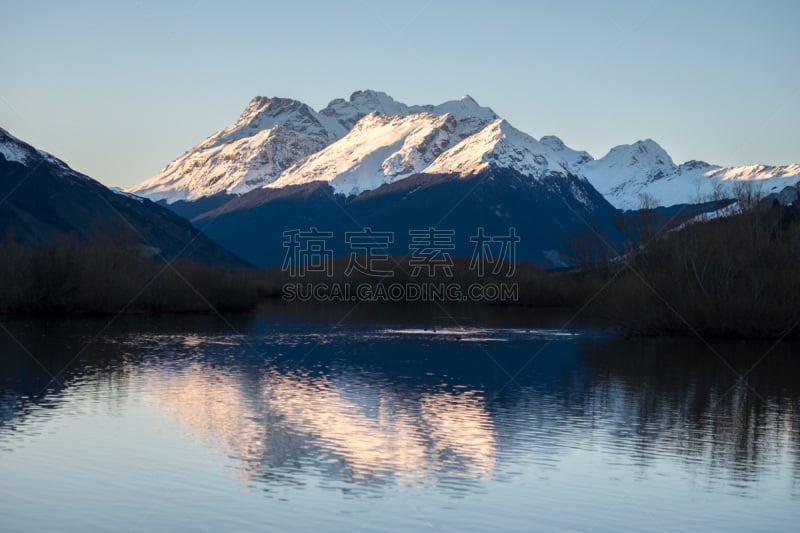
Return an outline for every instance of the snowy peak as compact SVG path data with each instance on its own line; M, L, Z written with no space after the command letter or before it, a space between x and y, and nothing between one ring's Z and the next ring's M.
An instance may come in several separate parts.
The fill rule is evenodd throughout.
M178 158L153 177L127 191L159 201L193 200L221 193L242 193L275 180L286 168L320 150L346 133L342 125L324 118L304 103L286 98L255 97L251 100L235 123L215 133Z
M306 183L313 181L328 181L337 192L348 195L357 194L420 172L433 162L437 157L458 140L455 135L458 128L458 121L451 115L438 116L428 113L419 113L406 116L381 114L374 111L359 120L345 137L289 169L275 182L267 186L275 188Z
M319 115L338 119L345 125L360 115L345 137L289 169L278 180L266 186L277 187L323 180L328 181L336 191L348 195L360 193L423 171L448 149L483 129L498 117L492 110L481 106L469 96L437 105L407 106L396 101L384 93L372 91L360 91L353 94L349 101L335 100Z
M363 110L370 110L384 114L399 114L408 109L406 105L397 101L386 93L381 91L367 90L360 90L353 93L350 97L349 102L351 106Z
M337 99L330 102L327 107L320 111L320 115L335 120L349 131L362 117L374 112L386 115L406 116L414 114L427 113L440 116L449 114L462 123L462 130L458 133L462 138L479 130L487 124L498 117L490 108L481 106L469 95L437 105L416 105L410 106L395 100L384 92L368 90L354 92L349 100Z
M651 139L641 140L629 145L620 145L612 148L608 154L596 162L604 166L621 168L632 167L641 169L648 168L665 171L666 170L672 171L676 169L676 166L669 154L657 143Z
M301 102L293 99L274 97L255 96L247 105L237 121L235 125L254 125L261 117L278 117L290 115L299 110L305 111L311 109Z
M468 95L436 105L407 105L380 91L364 90L353 92L348 99L335 99L319 112L292 98L253 97L233 124L215 133L175 160L153 177L127 191L156 200L194 200L220 193L243 194L259 187L328 180L337 191L352 195L421 172L469 175L489 167L512 168L535 179L550 172L566 172L585 177L610 201L621 208L636 208L642 193L652 194L663 205L696 201L699 191L744 180L777 186L793 185L779 180L800 178L795 166L785 167L754 166L723 168L700 161L689 161L678 166L661 146L651 139L614 147L598 160L586 152L573 149L556 136L548 135L538 141L520 132ZM3 158L25 160L36 155L36 151L19 150L0 135L0 153Z
M414 106L417 108L423 108L436 115L451 114L458 120L463 120L467 118L475 118L487 121L487 123L498 118L499 118L493 110L487 107L480 106L471 96L467 95L456 100L448 101L435 106Z
M620 145L613 148L602 158L577 165L578 170L582 172L599 191L605 195L626 195L636 197L647 184L663 179L676 171L677 167L667 152L653 140L647 139L627 145Z
M571 172L569 165L549 148L530 136L518 130L502 119L496 119L479 132L463 140L457 145L445 152L431 165L426 169L425 173L450 174L465 176L474 175L494 167L512 169L537 180L552 172L560 173Z
M748 182L761 194L777 193L787 186L793 186L800 183L800 165L777 166L755 165L736 167L722 167L702 161L691 160L676 166L666 151L653 140L648 139L629 145L616 146L603 158L578 166L578 168L606 199L618 208L627 209L636 209L640 206L644 195L663 206L701 202L720 197L735 198L735 184Z
M276 181L266 186L276 188L318 181L328 181L337 192L349 195L358 194L418 173L439 174L474 175L490 168L510 168L534 179L553 173L573 172L567 163L546 146L518 130L501 118L490 121L467 115L461 121L451 114L437 115L430 112L415 113L406 116L386 115L374 112L360 119L345 137L299 164L289 169Z
M330 102L327 107L320 111L320 115L332 119L342 127L349 130L363 117L373 112L389 115L395 115L404 116L409 114L409 106L396 101L390 96L383 92L370 90L355 91L348 100L340 98Z
M793 187L800 184L800 165L773 166L761 165L753 165L737 167L722 167L698 161L689 161L677 167L675 171L658 180L649 181L641 177L636 177L623 181L608 181L606 186L597 186L598 190L616 207L624 209L637 209L640 205L640 194L646 194L660 205L667 206L705 201L715 198L735 198L737 184L746 184L752 187L757 194L766 195L779 193L787 186ZM592 175L587 173L587 177L592 180Z
M459 139L463 139L479 131L495 120L499 118L493 110L487 107L480 106L472 97L467 95L457 100L448 101L435 106L416 106L411 109L417 109L437 115L443 115L448 114L453 116L458 122L458 129L455 134Z
M574 168L594 160L593 158L588 152L575 150L567 146L559 137L553 135L549 135L540 138L539 142L547 147L564 159Z
M159 201L193 200L221 193L240 194L275 182L291 167L299 164L344 137L359 123L362 129L373 128L379 119L361 120L372 114L390 117L405 117L422 114L441 117L450 116L455 122L455 130L447 133L443 150L480 130L497 117L491 109L481 106L469 96L437 105L409 106L395 100L384 92L364 90L354 92L348 100L335 99L319 113L296 99L258 96L252 99L234 123L212 135L168 165L160 173L127 191ZM410 164L403 156L387 166L386 177L393 178L407 174L396 167L419 169L419 161ZM432 152L420 147L425 156L419 160L428 163ZM356 141L363 147L369 144L369 138ZM364 183L354 185L355 189L362 185L371 187L369 179ZM378 144L374 148L382 154L385 147ZM290 180L299 179L293 172ZM318 176L315 169L309 176ZM400 131L398 135L403 136L408 132ZM332 181L336 176L325 177Z
M331 131L323 125L323 121L317 113L307 105L299 101L286 98L271 98L258 96L251 100L235 123L212 137L214 145L246 137L258 132L279 126L310 135L316 135L334 140L344 135L345 131L338 127Z
M692 160L680 164L675 171L679 174L701 171L705 171L710 170L714 168L719 168L718 166L712 165L704 161Z

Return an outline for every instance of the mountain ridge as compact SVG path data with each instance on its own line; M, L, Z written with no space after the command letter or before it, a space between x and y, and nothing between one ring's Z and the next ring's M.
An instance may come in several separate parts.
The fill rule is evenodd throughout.
M4 229L6 239L18 245L32 246L54 242L65 237L75 237L86 242L99 235L111 236L117 243L127 238L141 255L148 256L160 256L169 259L185 258L209 263L243 266L248 264L215 243L186 220L173 212L146 199L110 189L94 179L74 170L63 161L48 153L37 149L0 128L0 228Z
M441 117L449 114L455 118L458 126L454 133L454 143L472 134L498 116L489 108L480 106L472 97L468 96L434 105L406 105L379 91L365 90L354 92L348 100L341 98L335 99L318 112L301 102L288 98L255 96L248 104L236 122L214 133L174 160L157 174L125 191L169 204L179 201L189 201L219 194L241 194L277 181L285 171L311 157L347 135L361 120L373 113L389 116L407 117L412 115L427 114Z
M354 194L425 171L425 162L436 173L458 171L430 160L431 156L440 157L499 118L490 108L481 106L469 95L436 105L407 105L380 91L362 90L353 92L348 99L336 98L318 112L299 101L286 98L255 97L250 101L237 121L213 134L168 165L159 173L126 191L170 204L225 194L239 195L260 187L286 186L325 178L339 192ZM699 202L713 196L733 196L736 183L749 182L768 194L800 183L800 165L757 165L725 167L694 160L676 164L666 150L650 138L613 147L597 160L585 151L573 149L555 135L545 135L538 140L550 160L563 160L573 173L584 176L618 209L636 209L644 196L663 206ZM415 115L452 116L457 123L454 132L437 125L437 142L412 141L408 146L399 142L403 132L397 132L398 149L387 152L380 140L370 151L368 133L352 145L339 150L340 161L331 160L331 148L349 137L363 120L375 124L369 115L376 114L404 119ZM325 168L332 169L333 175L325 174Z

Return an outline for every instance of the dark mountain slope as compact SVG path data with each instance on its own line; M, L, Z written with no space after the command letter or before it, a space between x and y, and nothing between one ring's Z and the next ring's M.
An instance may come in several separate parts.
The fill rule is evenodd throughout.
M517 259L532 261L543 266L556 266L565 263L570 253L567 235L581 232L588 225L594 226L616 243L620 238L613 224L619 213L585 180L569 174L552 174L539 179L531 178L511 169L492 168L471 177L419 174L349 199L335 193L329 185L319 182L276 189L258 189L237 198L217 209L194 219L194 223L219 243L257 265L278 265L284 259L283 232L314 227L334 234L329 244L337 256L350 252L344 241L344 233L369 227L376 231L394 231L395 239L389 250L392 254L409 252L409 230L424 230L430 227L455 231L453 255L470 255L474 246L469 239L482 227L488 235L507 235L512 225L521 239L517 249Z
M180 257L214 264L245 264L242 260L219 246L178 215L148 200L113 191L94 180L73 170L63 162L17 139L0 128L0 232L22 245L35 245L51 242L68 235L89 241L93 236L104 235L139 246L142 253L151 254L158 252L169 258Z

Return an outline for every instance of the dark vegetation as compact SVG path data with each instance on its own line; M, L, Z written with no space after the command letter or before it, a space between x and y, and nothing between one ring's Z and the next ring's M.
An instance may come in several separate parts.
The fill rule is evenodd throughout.
M277 267L261 270L259 276L259 297L264 298L285 298L293 295L284 292L285 284L305 284L333 286L347 284L351 286L367 285L375 289L379 286L402 285L458 286L456 294L467 295L471 286L505 285L510 286L516 284L519 288L516 299L487 298L478 302L499 305L519 305L535 307L574 307L588 300L604 281L604 276L595 270L573 269L558 271L549 271L541 268L528 261L518 262L511 277L504 271L494 275L488 272L481 276L470 265L470 257L453 257L452 275L447 275L441 268L429 273L424 270L416 274L409 264L409 255L392 255L385 260L372 265L375 270L390 271L392 275L382 276L371 276L357 272L345 273L349 261L345 258L338 258L333 261L333 275L329 277L325 272L308 272L302 277L295 277ZM386 294L373 289L374 294ZM388 301L377 296L377 301ZM328 295L331 291L322 291ZM441 300L448 301L446 296Z
M800 317L800 209L795 206L774 206L746 211L691 225L654 240L645 247L619 263L610 265L608 270L617 276L599 299L595 312L604 314L617 323L626 334L652 336L685 336L698 334L705 337L798 337Z
M250 265L221 247L180 216L150 201L113 191L55 159L12 137L0 128L0 141L15 146L24 156L24 163L8 160L0 154L0 312L51 313L85 312L102 313L154 311L172 312L245 309L255 306L255 286L251 273L240 270ZM176 260L168 266L163 257Z
M214 266L180 258L171 263L153 258L151 252L133 241L121 243L108 237L100 236L88 241L72 237L61 238L45 246L21 246L10 236L0 246L0 312L44 313L191 312L249 310L256 306L256 286L252 273L235 267Z
M800 224L800 208L796 205L783 205L773 200L767 201L757 188L745 183L735 187L735 203L711 197L719 209L714 216L700 214L675 226L675 220L665 226L663 219L653 218L653 209L638 210L620 231L627 237L624 250L617 249L596 233L581 242L582 248L607 249L605 260L592 263L584 262L582 269L595 271L606 280L591 302L584 302L588 313L607 318L627 336L686 336L748 338L796 338L800 332Z

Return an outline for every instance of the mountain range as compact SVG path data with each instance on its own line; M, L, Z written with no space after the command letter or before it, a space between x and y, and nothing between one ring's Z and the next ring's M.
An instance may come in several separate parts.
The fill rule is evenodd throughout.
M44 242L69 233L86 239L96 230L124 220L143 248L170 257L183 256L208 262L277 265L285 258L285 232L314 228L334 234L329 244L337 256L348 253L345 233L368 228L394 234L388 253L409 254L412 231L435 228L453 231L452 254L469 255L475 248L470 238L479 230L504 236L513 225L521 238L515 258L550 267L569 265L579 235L618 251L623 239L618 230L623 211L637 208L643 195L661 206L674 206L659 213L687 218L715 206L702 202L706 197L732 197L737 183L755 183L772 199L782 202L796 200L800 165L725 168L694 160L678 165L656 142L649 139L614 148L597 160L587 152L571 148L552 134L536 140L469 96L435 105L406 105L379 91L357 91L347 99L335 99L319 111L293 99L255 97L236 121L199 143L151 178L125 191L113 191L0 129L0 225L22 242Z
M257 97L251 100L238 120L195 146L152 177L127 191L169 204L217 197L217 203L227 195L240 195L258 188L306 184L325 180L338 193L353 196L420 173L440 174L461 173L450 150L473 135L491 143L492 131L481 131L496 126L497 114L468 96L436 105L406 105L381 92L368 90L354 92L349 99L336 99L317 112L307 105L292 99ZM615 147L598 160L587 152L571 148L555 135L539 138L540 150L548 149L543 157L566 166L573 175L584 177L614 206L621 209L637 209L644 194L661 206L701 202L711 196L732 196L735 183L755 183L766 195L800 183L800 165L723 167L696 160L677 165L661 146L649 139ZM493 166L518 170L527 163L510 158L493 158L485 151ZM506 149L514 143L509 138L500 149ZM471 139L472 150L481 151Z

